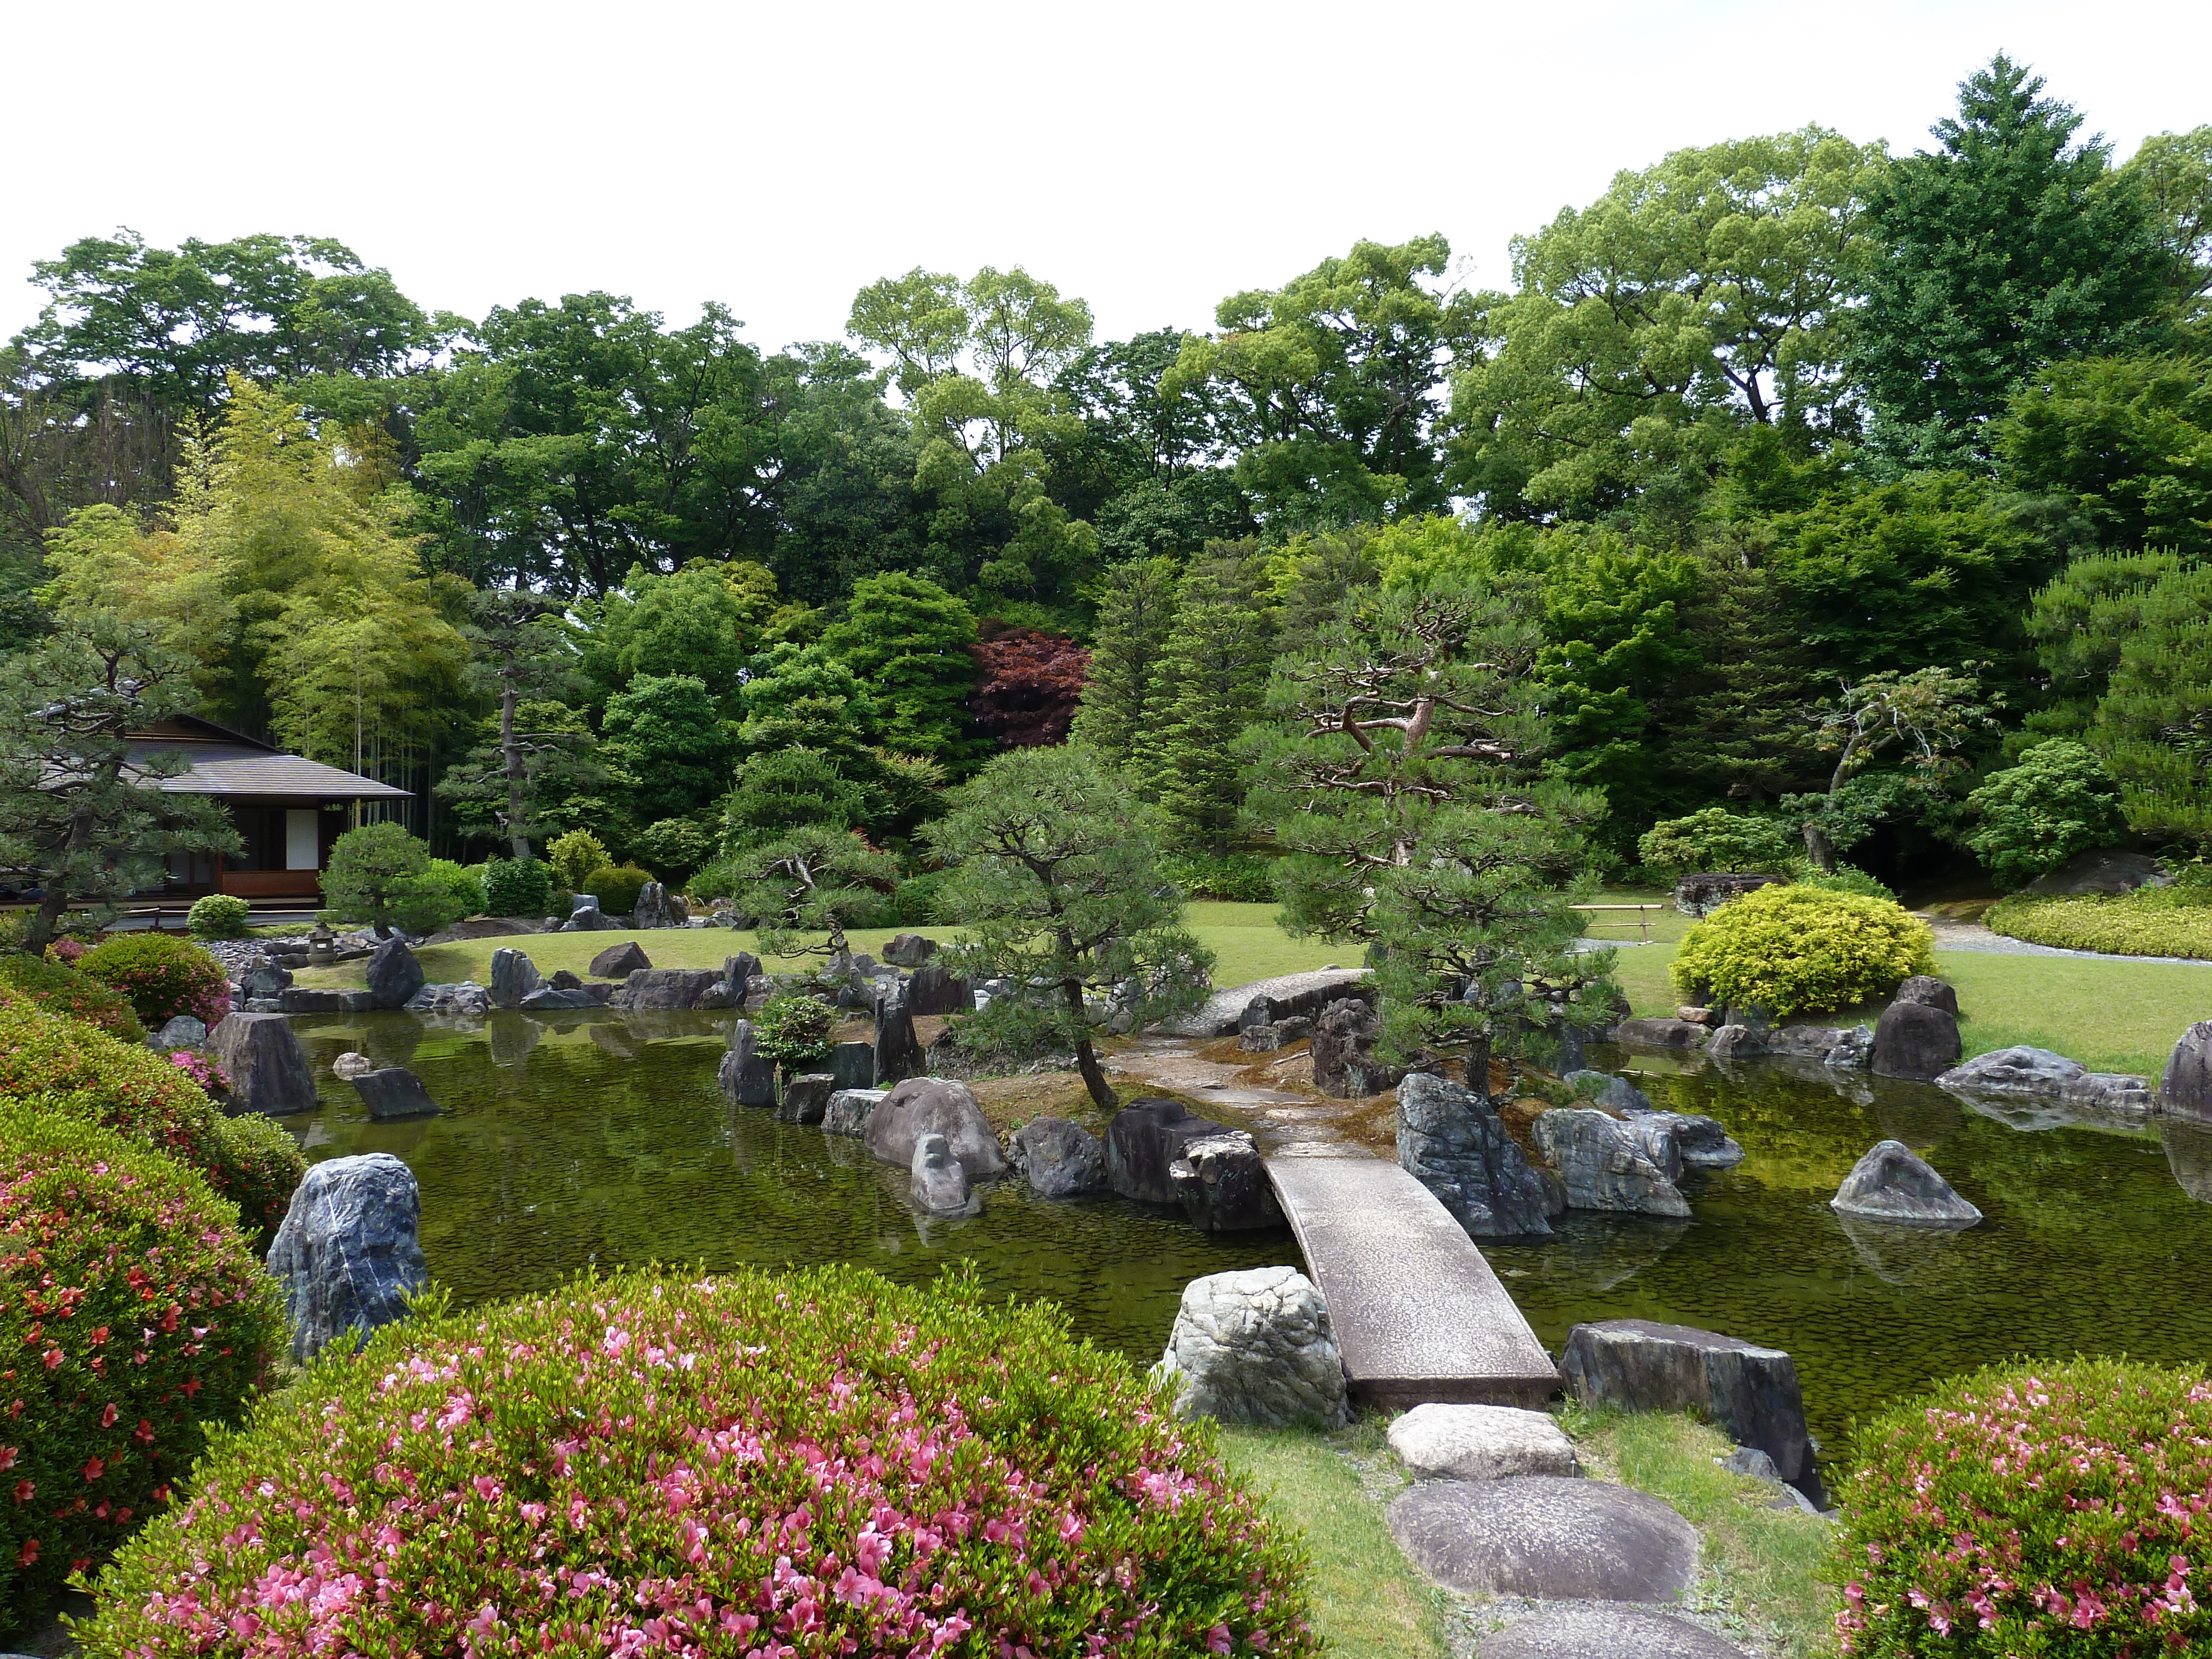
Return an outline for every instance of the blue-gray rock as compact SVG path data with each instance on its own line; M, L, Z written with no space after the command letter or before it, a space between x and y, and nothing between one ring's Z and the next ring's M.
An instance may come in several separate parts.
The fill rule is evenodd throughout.
M208 1029L204 1023L192 1016L179 1014L172 1017L149 1040L150 1046L165 1052L180 1048L196 1048L204 1044L208 1037Z
M336 989L292 986L285 988L276 1000L278 1012L288 1014L339 1013L346 1011L345 994Z
M1630 1121L1636 1125L1663 1125L1671 1131L1683 1163L1689 1168L1727 1168L1743 1161L1745 1150L1728 1135L1723 1126L1713 1118L1700 1114L1656 1113Z
M1975 1225L1984 1218L1977 1207L1958 1194L1931 1166L1900 1142L1887 1139L1870 1149L1845 1176L1830 1206L1839 1213L1863 1220L1939 1228L1960 1228Z
M1646 1607L1607 1602L1579 1602L1536 1608L1488 1638L1475 1650L1474 1659L1746 1659L1744 1650L1699 1624Z
M741 1000L748 989L753 978L762 972L762 965L758 957L747 951L726 957L723 969L724 977L738 993Z
M1635 1319L1620 1319L1580 1324L1571 1328L1561 1356L1561 1370L1571 1392L1583 1403L1643 1411L1689 1412L1704 1416L1742 1445L1756 1447L1771 1457L1783 1479L1820 1504L1823 1498L1794 1363L1788 1352L1701 1329Z
M1551 1233L1544 1185L1486 1100L1467 1089L1429 1073L1408 1074L1396 1087L1396 1147L1399 1164L1428 1188L1473 1238L1545 1236Z
M780 1121L808 1126L822 1124L836 1081L827 1073L810 1073L784 1078L776 1106L776 1115Z
M688 918L688 912L681 899L668 894L663 884L658 881L648 881L641 886L634 905L632 924L640 930L657 930L684 927Z
M1712 1034L1709 1027L1675 1018L1644 1017L1620 1021L1613 1028L1613 1039L1626 1046L1668 1049L1704 1048Z
M694 1007L701 995L725 980L720 969L633 969L628 975L623 990L613 999L615 1006L629 1011L688 1011Z
M491 1004L495 1008L512 1009L521 1006L525 998L539 988L540 976L531 957L524 951L511 948L500 948L494 951L490 960L488 992Z
M602 911L598 896L589 894L574 895L571 915L558 931L567 932L618 930L622 924Z
M924 936L908 933L902 933L895 936L884 948L884 960L896 966L911 969L920 968L939 949L938 942Z
M927 1215L950 1217L973 1213L978 1206L966 1170L942 1133L930 1132L918 1135L909 1164L910 1191L915 1206Z
M973 1005L973 986L968 979L955 975L940 963L927 963L915 969L908 988L908 1005L913 1015L939 1016L968 1011Z
M2147 1079L2135 1074L2092 1073L2078 1061L2050 1050L2023 1045L1984 1053L1942 1073L1935 1080L1938 1086L1974 1102L1994 1100L2044 1100L2117 1115L2148 1116L2158 1107ZM2176 1112L2174 1084L2171 1080L2164 1092L2168 1112ZM2072 1120L2067 1114L2053 1114L2051 1124ZM2185 1036L2175 1050L2179 1055L2190 1039ZM2167 1072L2172 1080L2174 1066L2170 1059Z
M1003 1176L1007 1165L988 1122L966 1085L951 1079L919 1077L902 1079L873 1109L863 1140L871 1156L878 1161L904 1169L911 1166L915 1145L922 1133L941 1133L973 1182Z
M1184 1140L1167 1171L1176 1198L1191 1224L1209 1233L1252 1231L1284 1225L1284 1218L1253 1138L1243 1130L1226 1129Z
M418 960L404 940L392 938L376 946L368 963L366 985L380 1009L402 1008L425 984L425 975Z
M773 1063L759 1053L757 1030L751 1022L741 1019L736 1022L728 1040L728 1049L720 1065L717 1080L726 1099L735 1104L760 1107L773 1106L775 1103L775 1071Z
M1955 1017L1931 1003L1893 1001L1884 1009L1876 1025L1871 1066L1875 1075L1910 1080L1931 1081L1957 1064L1962 1053L1962 1044Z
M1568 1207L1686 1218L1692 1211L1676 1186L1650 1158L1626 1123L1595 1109L1563 1108L1543 1112L1535 1121L1534 1134L1540 1147L1565 1186Z
M312 1165L296 1190L270 1252L267 1264L285 1300L293 1357L304 1364L350 1328L363 1341L370 1332L406 1316L405 1297L428 1283L427 1269L418 1241L419 1191L411 1170L396 1157L378 1153L338 1158Z
M234 1112L281 1115L313 1109L318 1103L314 1079L300 1042L283 1014L267 1012L233 1012L218 1024L210 1035L210 1048L230 1085L230 1108Z
M598 951L588 965L588 971L593 977L626 980L630 973L642 969L649 970L653 966L647 955L635 940L626 940Z
M841 1090L831 1094L821 1127L825 1133L854 1138L863 1137L876 1107L889 1095L889 1090Z
M601 999L592 991L581 988L559 988L547 986L531 992L521 999L519 1006L526 1012L550 1012L592 1009L602 1006Z
M424 984L404 1005L410 1012L465 1018L480 1017L491 1012L488 992L470 980L458 982Z
M1372 1052L1380 1035L1380 1018L1370 1003L1354 997L1328 1003L1316 1018L1310 1042L1314 1086L1322 1095L1337 1098L1365 1098L1393 1089L1405 1074L1405 1070L1376 1059Z
M862 1039L839 1042L833 1045L824 1066L834 1079L833 1091L872 1089L876 1083L873 1044Z
M2173 1115L2199 1121L2212 1121L2212 1020L2193 1023L2177 1042L2163 1073L2160 1097L2165 1110Z
M1170 1036L1213 1037L1235 1034L1239 1018L1255 997L1266 996L1277 1011L1277 1018L1292 1013L1318 1018L1325 1006L1357 989L1367 977L1364 969L1326 969L1279 976L1212 993L1200 1008L1164 1023L1160 1029Z
M1662 1500L1631 1489L1583 1479L1537 1475L1503 1480L1431 1482L1414 1486L1393 1502L1386 1514L1390 1532L1412 1561L1431 1577L1457 1590L1490 1595L1650 1602L1673 1601L1686 1587L1698 1556L1698 1533Z
M1591 1070L1574 1070L1565 1073L1561 1079L1579 1096L1592 1099L1601 1107L1628 1115L1653 1112L1656 1109L1649 1097L1624 1077Z
M1133 1102L1110 1119L1105 1138L1108 1180L1112 1190L1126 1199L1158 1205L1176 1205L1181 1201L1170 1169L1188 1141L1227 1132L1227 1126L1194 1115L1181 1102L1164 1097L1144 1097Z
M1893 997L1893 1001L1917 1003L1942 1009L1956 1019L1960 1013L1955 989L1947 981L1931 975L1915 975L1899 982Z
M1006 1149L1010 1164L1036 1194L1047 1198L1072 1198L1103 1189L1108 1185L1104 1144L1089 1131L1066 1119L1047 1116L1031 1120L1011 1134Z
M922 1073L924 1066L923 1057L913 1021L913 1010L905 994L906 988L895 981L886 985L874 1000L875 1026L871 1084L893 1085Z
M1174 1414L1267 1427L1315 1426L1334 1429L1348 1417L1346 1380L1325 1302L1316 1287L1292 1267L1278 1266L1207 1275L1186 1285L1159 1370L1173 1389Z
M352 1077L351 1081L371 1117L379 1120L408 1118L438 1115L440 1109L420 1078L405 1067L388 1067L368 1071Z
M1683 1176L1686 1164L1676 1129L1666 1115L1647 1114L1626 1118L1624 1126L1653 1164L1671 1182L1679 1182Z

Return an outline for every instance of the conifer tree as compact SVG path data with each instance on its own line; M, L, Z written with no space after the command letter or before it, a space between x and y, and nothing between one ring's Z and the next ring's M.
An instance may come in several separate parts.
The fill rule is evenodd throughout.
M824 632L821 646L866 684L884 714L884 742L892 750L934 760L957 772L967 769L984 746L965 735L968 699L977 678L977 668L969 649L979 638L975 615L966 603L928 579L902 572L891 572L856 581L844 619Z
M1159 556L1128 562L1109 569L1099 587L1097 629L1086 680L1070 735L1113 765L1126 767L1147 734L1164 724L1161 661L1174 618L1176 571L1172 559Z
M2121 784L2129 821L2136 830L2212 841L2212 567L2197 567L2165 577L2143 594L2135 629L2126 635L2089 731L2089 744Z
M1817 778L1825 769L1802 712L1820 696L1809 652L1768 570L1730 554L1709 560L1699 591L1686 608L1683 628L1702 663L1668 747L1668 769L1758 807Z
M1222 854L1240 816L1243 797L1236 738L1261 708L1273 647L1273 618L1263 598L1264 568L1255 550L1246 544L1218 544L1191 564L1177 587L1175 619L1163 652L1166 724L1139 747L1132 771L1169 816L1177 841Z

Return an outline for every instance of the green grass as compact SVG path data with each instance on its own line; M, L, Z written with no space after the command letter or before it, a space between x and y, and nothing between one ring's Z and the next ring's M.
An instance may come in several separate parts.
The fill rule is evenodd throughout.
M657 968L719 968L727 957L742 951L759 953L759 942L752 932L709 928L627 932L555 933L462 941L422 948L417 954L430 981L487 982L492 953L503 946L525 949L543 976L564 969L583 975L593 955L626 939L636 939ZM1217 957L1213 983L1227 987L1340 962L1351 966L1358 961L1358 947L1290 939L1274 923L1274 905L1198 902L1186 907L1186 922ZM311 987L356 988L365 983L365 963L356 962L331 968L300 970L297 982ZM857 929L850 936L856 950L877 955L895 933L914 931L950 939L957 929ZM765 958L768 969L785 971L822 961L817 957Z
M1409 1565L1383 1524L1382 1505L1403 1483L1381 1447L1381 1419L1364 1419L1337 1435L1228 1427L1220 1431L1224 1458L1304 1538L1313 1565L1309 1581L1316 1629L1340 1659L1441 1659L1445 1653L1443 1596ZM1375 1491L1362 1480L1362 1462L1382 1477Z
M1821 1576L1834 1544L1832 1524L1795 1509L1771 1509L1771 1487L1727 1471L1715 1461L1733 1449L1729 1438L1707 1425L1673 1413L1592 1411L1570 1407L1565 1419L1590 1475L1621 1481L1667 1501L1699 1529L1703 1538L1699 1577L1692 1593L1699 1609L1764 1633L1773 1652L1799 1659L1835 1653L1832 1620L1838 1598Z

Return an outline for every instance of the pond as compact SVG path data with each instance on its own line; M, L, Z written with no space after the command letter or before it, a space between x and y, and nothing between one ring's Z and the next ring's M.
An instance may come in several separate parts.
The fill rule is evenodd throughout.
M1933 1088L1759 1061L1722 1068L1613 1052L1592 1062L1632 1074L1660 1107L1717 1116L1747 1151L1741 1165L1685 1178L1694 1215L1686 1223L1577 1212L1549 1243L1484 1247L1540 1336L1555 1352L1575 1322L1626 1316L1692 1324L1787 1348L1799 1366L1812 1425L1831 1462L1848 1453L1851 1421L1937 1377L2012 1356L2096 1352L2201 1365L2212 1352L2212 1128L2087 1124L2034 1111L1990 1116ZM313 1158L385 1150L407 1160L422 1187L424 1249L434 1276L467 1302L543 1289L584 1268L658 1261L777 1266L847 1260L914 1283L969 1258L993 1294L1049 1297L1066 1309L1076 1332L1148 1364L1161 1352L1183 1284L1203 1273L1300 1259L1287 1231L1210 1240L1170 1213L1110 1198L1048 1203L1010 1182L987 1187L981 1215L951 1224L918 1219L905 1201L905 1175L871 1162L858 1144L724 1103L714 1081L728 1016L635 1014L545 1024L501 1013L471 1032L380 1014L295 1020L319 1075L323 1109L290 1123ZM1983 1226L1954 1235L1844 1224L1826 1202L1856 1158L1885 1136L1912 1146L1986 1214ZM417 1070L446 1110L438 1119L374 1124L328 1065L348 1047Z

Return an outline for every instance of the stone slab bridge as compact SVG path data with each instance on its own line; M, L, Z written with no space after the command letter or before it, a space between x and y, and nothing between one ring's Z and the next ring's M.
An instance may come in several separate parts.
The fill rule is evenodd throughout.
M1399 1410L1425 1402L1480 1403L1540 1409L1562 1384L1557 1368L1480 1249L1429 1188L1396 1164L1346 1147L1343 1155L1279 1155L1267 1158L1265 1168L1326 1304L1354 1399Z

